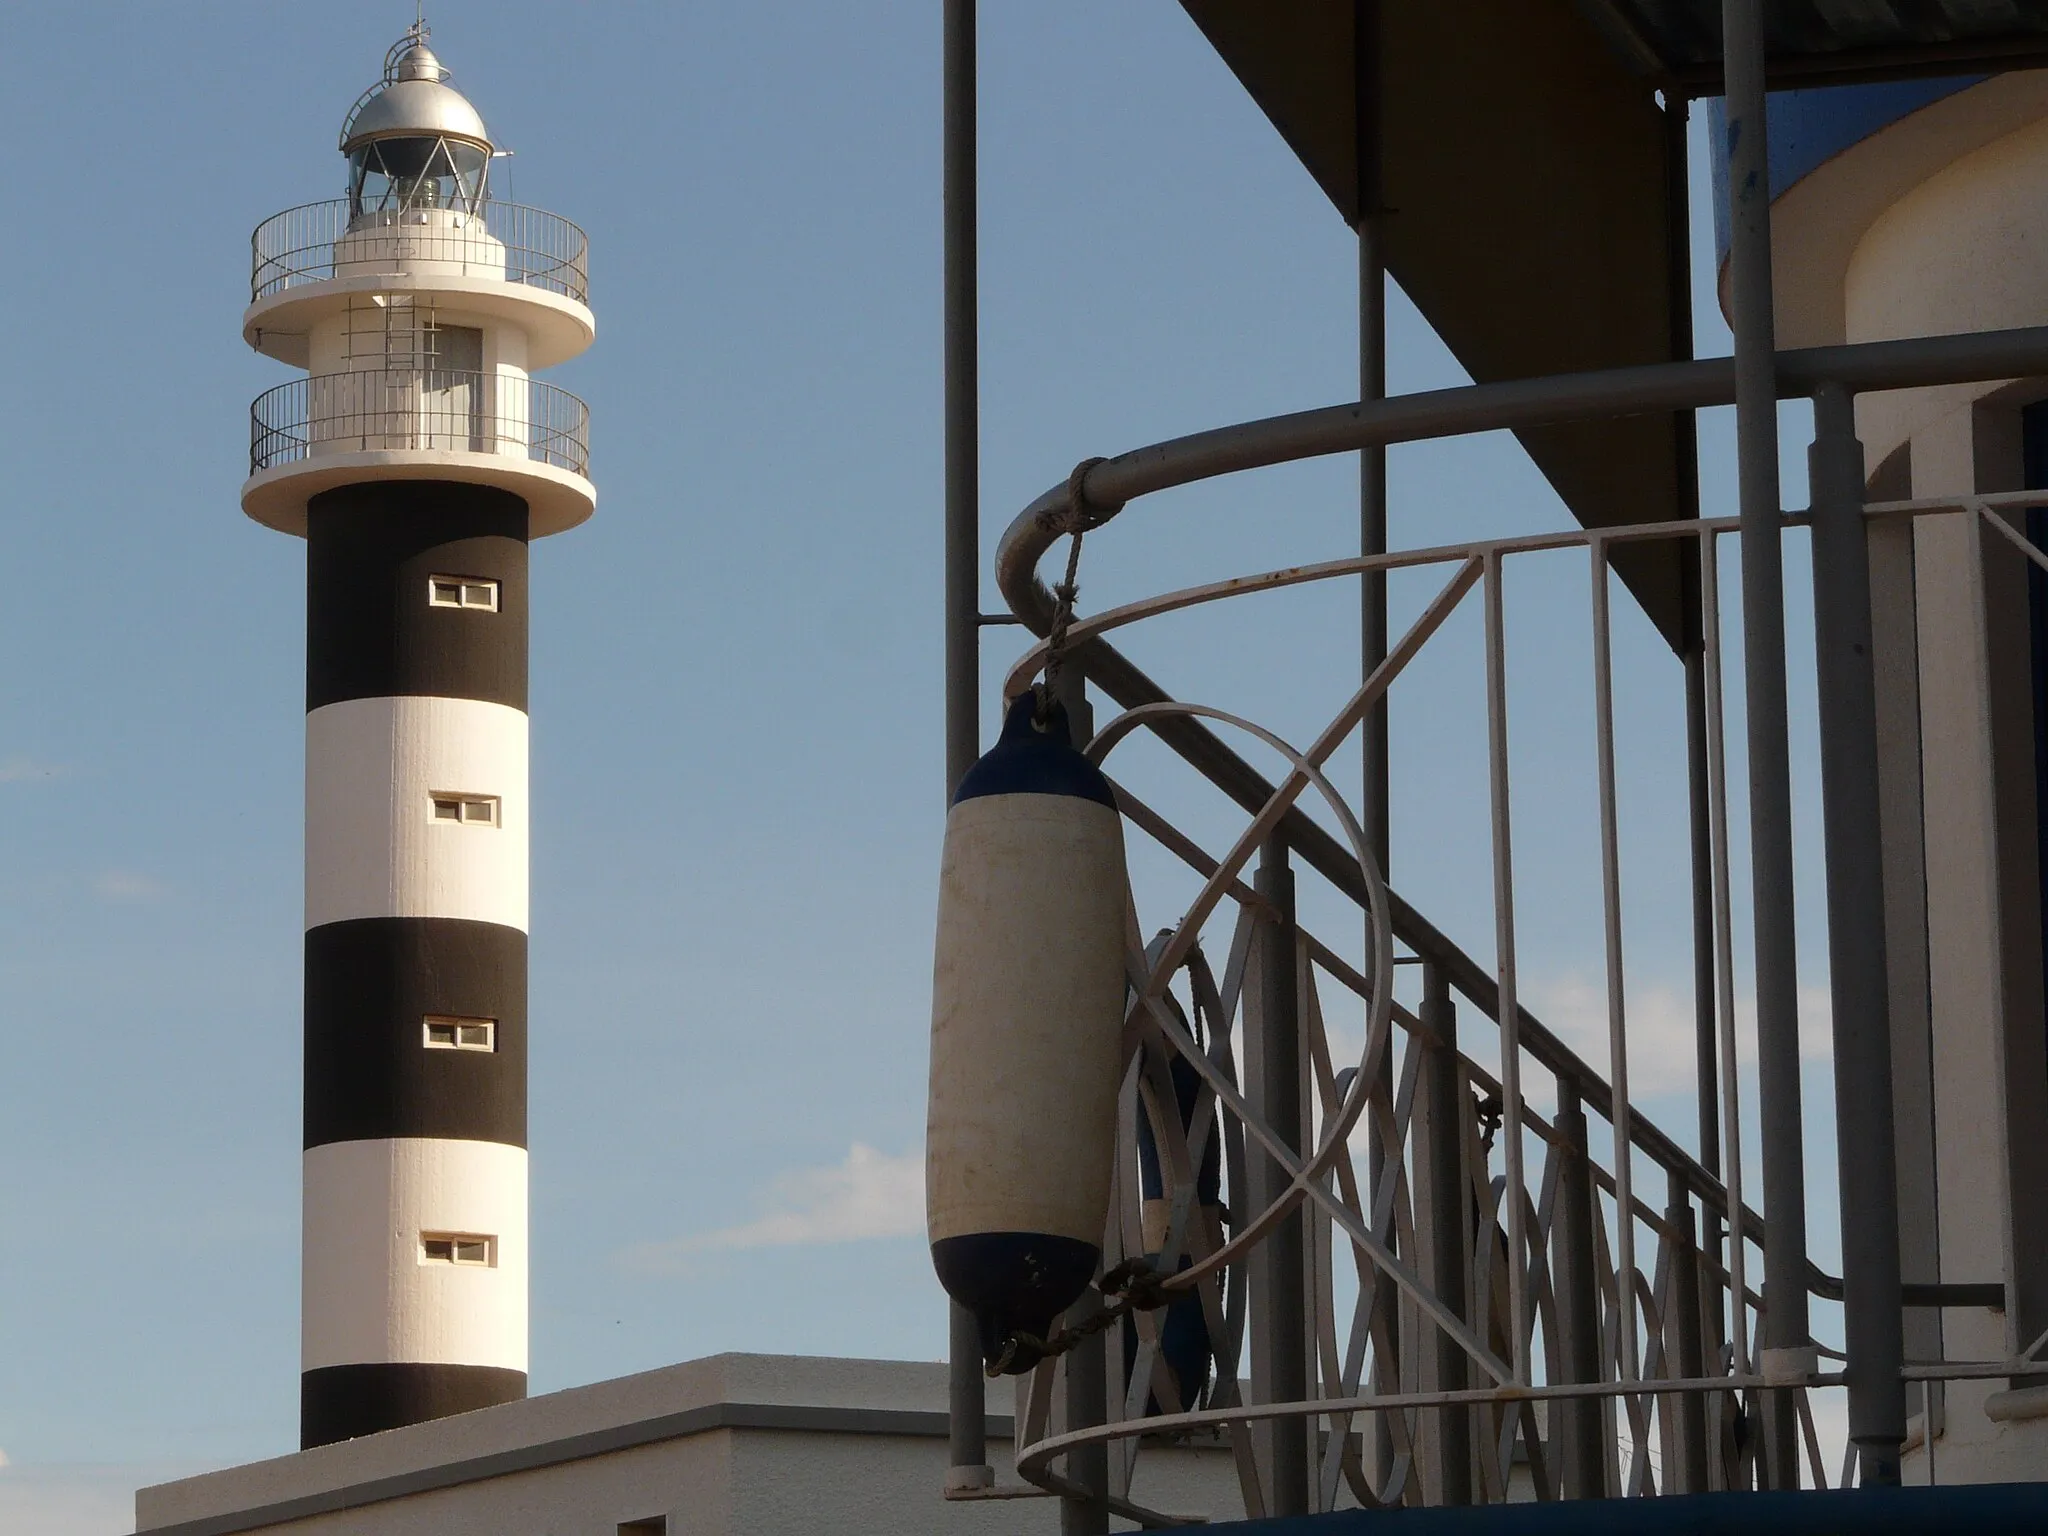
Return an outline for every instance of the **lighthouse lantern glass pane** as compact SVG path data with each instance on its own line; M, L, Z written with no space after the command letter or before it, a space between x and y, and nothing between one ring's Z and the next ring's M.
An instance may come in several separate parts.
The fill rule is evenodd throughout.
M350 196L352 217L436 207L478 213L485 199L490 154L480 146L438 137L403 137L375 140L350 154Z

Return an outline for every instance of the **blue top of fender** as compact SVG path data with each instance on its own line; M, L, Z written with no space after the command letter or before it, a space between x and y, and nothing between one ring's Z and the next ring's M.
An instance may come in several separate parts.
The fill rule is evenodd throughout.
M1115 810L1116 803L1110 785L1100 770L1072 746L1066 712L1057 702L1052 706L1045 730L1036 725L1037 692L1029 689L1010 704L998 741L963 777L951 803L957 805L969 799L1008 794L1042 794L1091 800Z

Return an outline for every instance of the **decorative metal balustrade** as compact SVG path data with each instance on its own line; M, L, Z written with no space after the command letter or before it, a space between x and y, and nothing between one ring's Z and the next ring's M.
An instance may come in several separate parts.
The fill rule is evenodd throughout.
M1193 1439L1229 1446L1247 1513L1840 1484L1850 1473L1823 1450L1813 1400L1848 1380L1844 1353L1823 1343L1771 1348L1762 1284L1769 1233L1748 1200L1742 1079L1754 1052L1754 1016L1739 984L1723 701L1722 544L1737 520L1706 519L1501 539L1279 570L1178 590L1074 620L1067 640L1090 681L1125 707L1088 744L1113 780L1128 828L1171 856L1188 881L1176 920L1143 945L1160 914L1133 898L1119 1160L1104 1247L1104 1270L1142 1257L1173 1299L1019 1378L1016 1467L1028 1484L1074 1499L1104 1498L1100 1472L1084 1458L1107 1451L1107 1506L1146 1526L1178 1523L1147 1491L1146 1446ZM1712 1127L1697 1158L1635 1107L1627 1000L1610 599L1618 549L1678 545L1698 578L1709 831L1699 888L1711 894ZM1577 550L1586 559L1606 1012L1605 1060L1588 1063L1522 1004L1514 858L1516 817L1544 813L1543 786L1510 782L1507 575L1526 560ZM1493 963L1484 966L1386 887L1329 764L1454 615L1475 606L1483 629L1487 860L1468 874L1493 893ZM1299 747L1235 713L1171 698L1108 643L1120 630L1221 602L1395 570L1435 573L1434 597L1311 743ZM1378 439L1447 435L1448 397L1389 404L1375 427L1307 416L1219 432L1108 461L1120 478L1102 501ZM2042 492L1864 506L1854 484L1846 512L1860 558L1864 529L1965 528L1977 635L2000 560L2048 567L2011 518ZM1248 817L1218 852L1157 811L1115 754L1141 732L1160 740ZM998 570L1014 611L1043 635L1051 604L1033 569L1064 527L1064 494L1051 491L1011 525ZM1997 366L1939 342L1784 355L1790 393L1802 362L1938 382ZM2008 1349L1994 1358L1907 1357L1901 1374L1933 1423L1944 1381L2048 1372L2047 1335L2029 1342L2007 1330ZM1706 363L1611 379L1616 400L1706 404L1726 383ZM1457 392L1471 428L1567 416L1574 405L1505 387ZM1300 924L1293 879L1305 871L1353 912L1342 943ZM1997 1283L1904 1286L1902 1307L2004 1309ZM1285 763L1278 782L1260 777L1212 728L1246 737ZM1800 1246L1796 1296L1840 1300L1843 1284L1808 1264ZM1197 1316L1214 1365L1188 1398L1187 1331ZM1606 379L1538 382L1537 390L1599 404ZM2048 336L2035 331L1967 342L2030 348L2048 363ZM1043 642L1012 667L1012 695L1044 666ZM1098 1371L1107 1381L1101 1413L1070 1411ZM1205 1190L1201 1169L1220 1140L1221 1189ZM1546 638L1524 631L1512 645L1540 651Z
M481 215L449 209L415 209L366 212L351 218L349 202L339 199L298 206L265 219L252 233L252 303L302 284L329 281L359 267L366 273L427 265L463 274L531 286L582 303L588 303L587 239L581 227L551 212L494 200L484 203Z
M332 452L429 451L517 456L587 477L589 470L589 411L583 400L550 384L518 375L439 369L357 370L293 380L261 394L251 406L251 474Z

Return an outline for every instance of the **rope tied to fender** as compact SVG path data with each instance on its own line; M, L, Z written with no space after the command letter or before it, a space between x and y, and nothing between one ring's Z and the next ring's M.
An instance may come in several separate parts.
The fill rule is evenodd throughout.
M1043 680L1034 717L1040 730L1049 725L1056 687L1066 659L1068 632L1072 623L1078 590L1078 570L1084 533L1107 522L1123 508L1121 502L1105 507L1089 502L1084 483L1090 470L1107 460L1098 457L1082 460L1069 476L1065 503L1038 514L1039 527L1055 535L1067 535L1071 539L1064 579L1054 588L1055 606L1053 622L1047 634Z
M1164 1285L1165 1276L1154 1270L1145 1257L1132 1257L1104 1272L1096 1287L1103 1298L1116 1298L1086 1320L1041 1339L1020 1330L1007 1336L998 1354L986 1362L984 1374L991 1379L1031 1368L1042 1361L1063 1356L1091 1338L1106 1332L1134 1312L1165 1308L1174 1298Z

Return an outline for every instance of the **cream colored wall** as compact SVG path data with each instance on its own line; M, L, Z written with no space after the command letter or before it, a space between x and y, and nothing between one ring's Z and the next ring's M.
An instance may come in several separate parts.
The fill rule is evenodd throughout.
M1959 1282L2003 1281L2014 1302L2010 1313L1973 1308L1909 1314L1910 1353L1940 1345L1949 1358L2001 1359L2030 1340L2015 1333L2034 1330L2048 1190L2033 1149L2048 1111L2048 1063L2041 1060L2043 1020L2027 597L2021 564L2008 549L1983 550L1962 516L1893 524L1874 533L1872 556L1883 791L1903 1240L1908 1277ZM2048 324L2048 118L2023 123L1924 175L1870 219L1841 270L1845 339L1859 341ZM1933 498L2019 486L2019 405L2048 393L2048 381L1996 382L1862 397L1857 420L1871 470L1892 466L1877 496ZM1931 1454L1924 1436L1907 1457L1907 1481L1974 1481L2048 1475L2048 1421L1997 1421L1984 1408L2007 1381L1956 1382L1936 1406ZM1882 135L1843 158L1882 155Z

